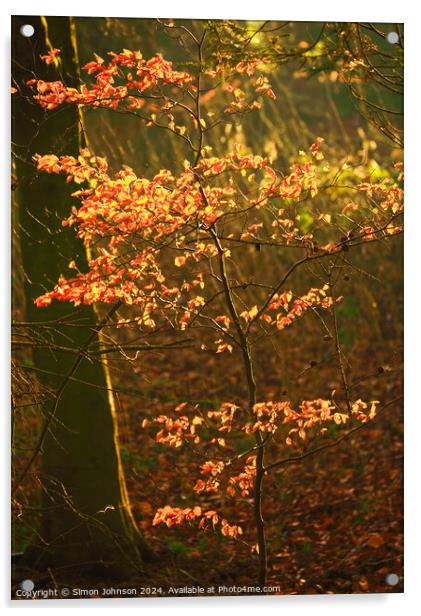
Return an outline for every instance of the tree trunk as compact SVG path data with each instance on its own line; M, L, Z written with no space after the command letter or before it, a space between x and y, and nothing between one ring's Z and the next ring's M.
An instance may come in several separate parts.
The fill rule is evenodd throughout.
M55 329L43 329L52 345L70 346L77 351L73 354L34 347L33 354L36 371L43 386L54 392L42 410L45 434L39 448L42 455L41 476L44 500L40 536L27 551L25 559L28 566L41 567L58 565L80 567L83 563L96 565L103 563L124 575L145 560L153 557L153 553L140 534L132 515L120 458L116 412L106 363L81 359L76 371L69 377L79 356L77 350L83 348L90 336L98 336L88 325L99 321L93 307L86 306L76 313L81 327L68 327L58 324ZM14 193L17 205L28 320L41 323L62 318L72 312L71 306L56 302L47 308L37 309L32 301L54 284L70 260L78 256L78 265L86 258L86 252L80 241L70 232L61 230L60 221L69 214L70 193L75 189L64 182L64 178L37 172L31 159L34 153L79 154L80 118L75 107L61 108L45 113L31 97L26 81L35 77L49 81L63 78L68 85L76 85L76 51L68 17L53 17L46 18L14 16L12 20L13 41L12 72L15 87L20 91L13 96L12 139L17 182ZM49 46L60 48L61 66L46 65L38 57L47 52ZM27 23L35 27L34 37L26 38L20 34L20 26ZM35 472L32 464L27 473Z

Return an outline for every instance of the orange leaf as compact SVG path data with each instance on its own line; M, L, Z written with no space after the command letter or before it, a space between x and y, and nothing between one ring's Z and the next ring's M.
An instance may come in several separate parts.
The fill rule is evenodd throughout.
M382 536L378 533L374 533L370 534L367 540L367 545L375 549L377 549L384 545L385 542Z

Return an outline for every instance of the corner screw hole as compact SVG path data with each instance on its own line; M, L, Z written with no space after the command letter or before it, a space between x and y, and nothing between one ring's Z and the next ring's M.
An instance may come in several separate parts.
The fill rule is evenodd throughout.
M391 573L386 576L386 583L391 586L396 586L399 582L399 577L398 575L394 573Z
M386 36L386 40L391 44L395 44L398 43L399 39L399 36L397 32L393 31L389 32L388 32Z
M34 28L31 24L25 24L20 27L20 31L21 35L27 38L32 37L35 31Z
M25 579L27 580L23 580L20 585L22 590L23 590L27 592L31 592L34 588L35 585L33 581L29 579Z

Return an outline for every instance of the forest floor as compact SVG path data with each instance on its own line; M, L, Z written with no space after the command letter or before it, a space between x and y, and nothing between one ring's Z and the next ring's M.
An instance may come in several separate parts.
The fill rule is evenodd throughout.
M195 401L203 408L214 408L217 401L240 399L243 394L240 363L232 362L232 356L206 356L206 366L197 366L195 353L184 352L176 355L160 353L145 357L131 377L141 397L119 394L122 453L134 515L142 531L160 558L159 562L147 565L144 572L125 580L108 579L100 573L87 581L87 575L65 576L53 571L41 574L17 568L14 579L21 580L23 575L36 581L38 588L51 586L51 576L57 586L144 588L144 596L164 596L173 593L191 597L191 587L216 588L208 594L244 594L238 587L257 586L257 556L249 547L255 540L251 498L233 499L219 493L197 497L192 488L197 478L200 461L190 447L172 448L156 443L153 434L141 427L143 418L172 412L175 406L184 400ZM403 591L403 424L402 403L398 402L385 410L378 418L339 444L294 464L288 464L266 478L263 511L267 534L268 562L267 585L274 588L269 594L381 593ZM241 524L245 536L241 541L225 538L218 532L198 530L197 526L151 526L156 510L166 505L188 507L196 505L222 512L231 523ZM364 388L383 402L398 397L401 392L401 373L399 365L383 368L371 362L369 349L360 349L368 359L363 372L374 375L365 381ZM266 356L259 366L263 394L261 399L274 399L279 383L275 367L276 357ZM310 390L323 373L323 367L317 372L297 369L297 387ZM333 427L318 444L339 436L347 429ZM238 590L223 592L219 587L234 587ZM389 583L391 574L397 574L394 586Z
M293 464L288 464L266 478L263 508L268 544L268 586L279 587L278 594L403 592L403 421L402 404L399 400L374 421L338 445ZM222 510L227 519L242 526L249 543L255 542L251 498L229 499L216 493L199 498L192 490L200 462L189 448L173 449L145 439L145 432L133 408L133 399L124 415L127 424L122 428L128 443L124 450L126 471L135 514L143 531L157 550L167 554L165 565L153 579L148 576L150 585L175 586L257 586L257 557L245 543L225 538L219 533L198 530L197 526L151 527L156 509L165 505L188 507L198 503L204 508ZM143 416L154 415L154 407L170 415L175 405L185 400L196 400L202 408L211 407L214 400L229 400L242 394L241 363L233 370L230 356L208 360L207 371L195 364L196 356L186 353L147 364L149 392L140 407ZM363 384L368 397L375 394L383 402L399 397L401 373L398 365L379 367L370 356L369 349L360 349L367 359L363 372L374 375ZM277 388L276 356L266 358L261 364L263 399L273 399ZM332 427L317 445L335 439L348 429ZM296 386L305 389L312 386L308 372L303 370ZM388 574L396 574L400 581L394 586L387 583ZM212 400L206 400L203 393L212 391ZM313 373L312 380L317 381L323 372ZM128 446L138 441L140 450Z

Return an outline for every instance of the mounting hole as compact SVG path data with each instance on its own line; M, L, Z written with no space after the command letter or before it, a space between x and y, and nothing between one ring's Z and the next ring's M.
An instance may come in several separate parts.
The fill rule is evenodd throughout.
M395 44L398 43L399 39L399 36L397 32L393 31L389 32L388 32L386 36L386 40L391 44Z
M25 579L27 580L22 581L20 585L22 590L26 591L27 592L31 592L34 588L35 585L33 581L29 579Z
M391 573L386 576L386 583L391 586L396 586L399 582L399 577L398 575L394 573Z
M34 32L35 32L34 27L30 24L25 24L20 27L20 31L21 35L28 38L33 36Z

